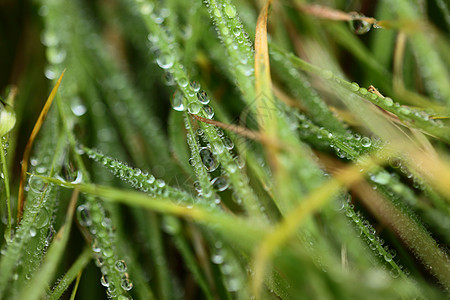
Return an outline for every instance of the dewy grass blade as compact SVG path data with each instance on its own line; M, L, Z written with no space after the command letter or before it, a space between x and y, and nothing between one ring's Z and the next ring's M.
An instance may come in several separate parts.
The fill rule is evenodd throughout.
M81 273L83 272L83 270L92 259L92 250L89 248L85 248L78 258L64 276L54 287L49 297L50 300L58 300L69 287L75 279L78 281Z
M28 160L32 149L33 143L39 131L46 116L55 97L65 72L65 69L60 76L57 82L51 92L40 114L26 145L22 161L22 164L20 181L18 197L18 213L17 218L19 222L22 217L23 213L24 199L24 191L25 185L26 175L28 168Z
M41 293L48 284L48 282L52 277L63 254L68 241L74 213L79 194L79 191L76 187L73 191L65 221L48 250L48 252L38 273L33 278L28 287L23 291L19 297L19 299L28 299L32 300L41 298L41 295L37 291L41 291Z

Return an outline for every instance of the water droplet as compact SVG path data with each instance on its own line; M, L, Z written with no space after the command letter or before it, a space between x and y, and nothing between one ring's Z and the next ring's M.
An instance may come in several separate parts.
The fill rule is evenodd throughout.
M99 257L96 257L95 263L97 267L102 267L104 263L104 261L102 257L101 256L97 256Z
M109 286L108 277L106 274L103 274L102 278L101 276L101 283L104 287L108 287Z
M56 73L49 67L45 69L44 74L46 78L50 80L54 80L56 77Z
M146 3L141 3L140 8L140 12L144 15L148 15L152 13L154 8L154 4L153 3L145 2Z
M112 248L107 248L103 249L103 255L108 258L113 256L114 253L113 252Z
M214 188L219 191L223 191L227 189L229 185L228 181L225 177L221 176L217 176L219 177L213 178L211 182Z
M164 181L161 179L157 179L156 181L156 185L161 188L165 186L166 185Z
M199 113L201 108L202 108L202 105L200 103L196 102L193 102L188 104L188 112L192 114L197 114Z
M46 56L48 61L52 64L59 64L63 62L66 57L66 51L57 49L56 47L50 47L46 49Z
M203 91L198 92L197 97L200 103L201 103L205 105L209 103L210 101L209 97L208 97L206 92L202 90Z
M372 25L364 20L358 19L365 16L363 15L358 13L354 13L354 20L349 21L349 24L351 29L354 33L359 35L367 33L369 31L370 31Z
M177 111L184 111L184 102L183 104L184 97L182 93L183 92L177 91L173 94L171 104L173 109Z
M240 289L241 285L241 283L239 279L237 278L232 278L226 281L226 289L230 292L236 292Z
M94 252L98 253L101 252L101 249L97 240L95 239L93 239L91 243L91 247L93 251Z
M388 251L384 256L385 261L387 262L391 262L392 260L392 256Z
M222 140L225 147L229 150L233 149L234 148L234 144L232 140L228 137L224 137Z
M198 136L202 136L204 133L202 129L200 128L199 127L196 131L196 133Z
M218 168L218 164L211 151L206 147L200 149L199 153L203 163L206 168L208 172L212 172L216 170Z
M88 227L92 225L92 220L90 212L87 206L85 205L79 205L77 209L77 218L81 226Z
M87 111L87 110L86 106L85 106L79 102L78 103L73 101L72 101L71 105L71 109L72 111L75 116L80 116L84 115Z
M385 172L379 172L378 174L371 176L371 179L375 182L382 185L385 185L389 183L391 177L389 173Z
M117 260L114 265L115 269L120 272L125 272L127 270L127 266L124 260Z
M365 95L368 93L367 89L365 88L360 88L359 90L360 94Z
M189 81L186 77L179 77L178 79L177 77L178 84L182 87L186 87L188 85Z
M44 208L42 208L37 215L34 222L35 226L39 229L43 228L44 227L48 224L49 220L49 216L48 211Z
M32 190L37 193L40 193L44 191L46 185L45 181L41 178L36 176L31 175L31 176L29 180L29 185L31 189Z
M216 254L212 256L211 259L214 264L222 264L224 262L224 258L223 256L219 254Z
M224 9L224 10L226 14L229 18L234 18L236 15L236 10L234 6L232 5L226 5Z
M165 71L162 78L164 84L168 86L173 86L175 83L174 77L170 71Z
M123 277L121 283L121 287L126 291L130 291L132 289L133 285L133 283L129 280L128 275L127 273L126 276Z
M390 275L394 278L398 278L400 273L400 270L396 269L391 269L389 273L390 273Z
M355 92L359 90L359 85L355 82L354 81L351 85L350 89Z
M194 82L191 82L190 87L195 91L193 92L198 92L200 89L200 84L196 81L192 81Z
M29 231L31 237L35 237L37 233L36 228L33 226L32 226Z
M165 216L163 219L163 227L164 231L168 233L173 235L180 231L180 224L176 218L171 216Z
M155 177L153 175L149 175L147 180L146 181L147 183L152 184L155 182Z
M173 56L169 54L165 53L161 53L156 60L157 64L163 69L168 69L172 67L174 63L175 60Z
M411 114L411 109L409 107L405 106L401 106L399 110L399 112L405 115L407 115Z
M371 139L367 137L362 137L364 138L361 138L360 142L363 147L367 147L366 148L371 146Z
M214 112L213 108L208 105L204 106L203 105L203 110L206 115L206 116L208 119L212 119L214 116Z

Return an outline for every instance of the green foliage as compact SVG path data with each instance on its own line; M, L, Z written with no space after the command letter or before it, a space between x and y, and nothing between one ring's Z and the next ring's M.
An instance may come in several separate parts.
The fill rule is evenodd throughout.
M450 127L450 69L448 31L450 27L449 7L443 0L417 1L322 1L320 7L301 1L275 1L269 11L267 41L262 2L221 0L189 1L158 1L140 0L84 1L37 0L29 7L33 17L28 29L40 33L40 40L29 38L30 47L14 63L14 82L1 82L5 100L0 102L0 127L2 176L0 194L3 239L0 260L0 299L238 299L441 299L447 297L450 284L449 233ZM28 161L23 212L19 212L20 163L25 145L48 91L40 87L54 85L64 69L65 73L55 99L34 144ZM376 17L364 19L353 11ZM15 82L16 88L3 88Z

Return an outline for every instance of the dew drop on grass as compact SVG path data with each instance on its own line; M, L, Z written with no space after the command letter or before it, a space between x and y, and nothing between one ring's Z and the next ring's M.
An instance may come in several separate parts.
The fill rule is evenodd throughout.
M391 269L389 273L390 273L391 277L396 278L398 278L400 273L401 272L397 269Z
M70 104L70 108L75 116L80 117L86 113L87 111L86 105L85 107L83 104L80 98L76 97L75 99L72 99L72 101Z
M197 81L193 81L192 83L191 81L190 87L196 92L198 92L200 89L200 85Z
M153 3L145 2L140 5L140 12L145 15L148 15L152 13L154 8L154 7Z
M207 105L203 107L203 110L205 114L208 119L212 119L214 116L214 112L213 108L208 105Z
M239 279L237 278L231 278L226 281L226 289L230 292L236 292L240 289L241 285L241 283Z
M217 176L219 177L213 178L211 182L214 188L218 191L223 191L227 189L229 185L228 181L225 177L221 176Z
M411 110L410 108L405 106L401 106L399 110L399 112L405 115L407 115L411 114Z
M163 222L162 227L165 232L173 235L180 231L180 224L176 218L172 216L166 216L163 218Z
M196 131L196 133L198 136L202 136L204 133L202 129L200 128L199 127Z
M54 80L56 78L56 74L52 68L49 67L45 69L44 74L46 78L50 80Z
M385 105L390 107L391 106L392 106L394 102L393 101L390 97L385 97L384 100L383 99Z
M79 205L77 209L77 218L81 226L87 227L92 225L92 220L90 212L87 206L85 205Z
M66 57L66 51L62 50L59 50L55 47L50 47L46 49L46 56L48 61L52 64L59 64L63 62Z
M91 243L92 252L93 250L96 253L101 253L99 252L103 249L101 249L99 244L97 240L98 239L93 239Z
M162 77L163 83L168 86L173 86L175 83L172 73L170 71L166 71L166 73L165 71Z
M202 105L200 103L196 102L192 102L188 104L188 112L192 114L197 114L199 113L201 108L202 108Z
M181 77L179 78L178 79L178 83L181 87L185 87L187 86L189 82L187 78L185 77Z
M234 148L234 144L230 138L228 137L224 137L222 140L225 147L229 150L233 149Z
M99 257L96 257L95 262L96 266L100 268L101 267L103 266L104 262L103 258L101 256L97 256Z
M103 255L108 258L113 256L114 253L113 252L112 248L107 248L103 249Z
M100 281L101 281L101 283L104 287L108 287L109 286L108 277L106 274L103 274Z
M378 174L371 176L371 179L375 182L379 184L384 185L388 184L390 180L390 174L386 172L379 172Z
M226 14L229 18L234 18L236 15L236 10L234 6L232 5L226 5L224 9L224 10Z
M147 183L152 184L155 182L155 177L153 175L149 175L147 180L146 181Z
M372 25L369 23L363 20L357 19L355 19L348 22L352 31L356 34L361 35L366 33L369 31L370 31ZM355 14L355 18L365 17L364 16L364 15L357 13Z
M360 94L365 95L368 93L367 89L365 88L360 88L359 90Z
M29 180L29 186L31 190L37 193L42 193L45 187L45 181L41 178L32 175Z
M177 111L184 111L184 105L183 100L184 98L181 92L180 91L176 91L173 95L171 101L172 108Z
M391 262L392 260L392 256L388 251L384 256L385 261L387 262Z
M128 273L125 273L123 277L122 276L121 287L126 291L130 291L132 289L133 285L133 284L129 278L128 275Z
M49 220L49 215L46 209L44 208L42 208L37 215L34 222L35 226L39 229L44 227L48 224Z
M359 85L355 82L354 81L351 85L350 89L355 92L359 90Z
M208 97L206 92L202 90L198 92L197 97L200 103L205 105L209 103L210 101L209 97Z
M168 69L172 67L174 63L174 58L172 55L165 53L161 53L156 60L157 64L163 69Z
M363 147L367 147L366 148L371 146L371 139L367 137L362 137L364 138L361 138L360 142Z
M29 233L31 237L35 237L37 233L36 228L33 226L32 226L29 231Z
M124 260L117 260L114 265L115 269L120 272L125 272L127 270L127 266Z
M220 254L216 254L211 257L211 261L215 264L222 264L224 261L224 257Z
M203 163L206 168L208 172L212 172L216 170L218 168L218 164L212 153L207 147L204 147L200 149L199 154Z

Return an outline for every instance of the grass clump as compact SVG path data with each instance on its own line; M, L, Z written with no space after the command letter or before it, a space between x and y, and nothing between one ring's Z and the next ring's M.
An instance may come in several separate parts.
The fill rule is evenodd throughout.
M129 0L101 1L36 1L23 16L33 15L25 30L35 33L25 40L32 46L25 52L16 52L14 63L3 67L13 75L9 80L1 78L4 99L0 105L0 134L2 139L1 228L3 235L0 262L0 299L133 299L441 299L447 296L450 284L449 237L450 166L448 148L450 133L448 36L450 13L444 1L357 1L350 5L343 1L325 1L318 5L303 1L267 2L212 0L202 2ZM18 39L1 33L12 45Z

